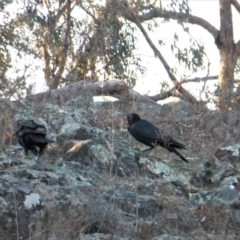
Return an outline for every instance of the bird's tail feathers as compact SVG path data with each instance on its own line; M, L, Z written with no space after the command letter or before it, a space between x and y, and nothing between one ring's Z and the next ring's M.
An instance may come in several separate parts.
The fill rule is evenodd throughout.
M188 163L189 163L186 158L184 158L174 147L173 149L172 147L171 152L173 152L179 156L182 160Z
M158 141L158 144L163 147L167 149L173 148L182 149L186 150L186 149L185 145L173 140L169 141L165 141L167 142L163 141Z
M56 142L54 140L49 138L50 137L45 137L45 138L48 143L51 143Z
M176 141L171 141L171 146L178 149L185 149L186 151L186 146L183 144Z

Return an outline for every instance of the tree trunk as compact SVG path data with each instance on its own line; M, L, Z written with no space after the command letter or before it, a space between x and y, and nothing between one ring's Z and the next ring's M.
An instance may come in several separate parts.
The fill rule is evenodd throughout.
M55 76L53 77L51 87L50 85L50 89L55 89L59 86L62 75L65 69L66 64L67 60L67 55L69 47L70 32L71 26L71 10L72 12L71 5L71 0L67 0L66 6L67 4L66 21L66 28L65 32L64 39L61 56L60 58L59 67L57 72Z
M216 44L219 49L220 53L220 64L218 80L219 86L218 97L217 101L218 103L218 107L223 110L228 110L231 106L231 98L233 90L234 69L236 65L237 59L237 55L235 49L235 45L233 37L233 27L232 18L231 5L228 0L219 0L220 14L220 31L219 35L216 39Z
M220 66L218 79L219 87L219 95L218 93L219 101L218 99L219 108L222 109L229 110L227 109L231 108L232 102L232 98L234 83L234 70L236 65L237 59L237 57L233 49L229 49L229 47L224 48L220 49Z

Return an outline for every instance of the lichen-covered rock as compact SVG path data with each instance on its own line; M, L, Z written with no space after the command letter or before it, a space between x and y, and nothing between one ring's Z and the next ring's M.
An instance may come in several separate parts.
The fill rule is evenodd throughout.
M209 188L218 187L224 179L230 176L238 174L236 169L230 164L216 164L213 159L212 161L207 161L204 163L199 165L198 169L192 174L190 181L190 183L194 186L198 188Z
M240 144L235 144L237 145L234 145L223 147L219 149L215 152L215 157L219 159L222 163L232 164L235 167L239 167L240 165Z

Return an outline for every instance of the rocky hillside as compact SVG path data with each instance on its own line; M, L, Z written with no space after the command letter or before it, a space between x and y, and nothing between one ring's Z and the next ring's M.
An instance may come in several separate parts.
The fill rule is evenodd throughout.
M240 204L239 199L240 179L239 166L240 162L239 127L239 113L231 111L223 113L218 113L199 106L194 106L181 101L161 105L121 87L117 91L99 86L87 88L81 84L75 84L62 89L29 97L20 102L1 100L1 119L0 184L0 239L58 240L75 239L83 240L140 239L156 240L211 239L240 239ZM176 156L159 147L151 152L144 153L140 151L147 148L128 134L126 115L131 112L136 112L143 118L147 119L163 129L181 142L186 143L188 150L181 153L189 160L188 165ZM40 161L36 162L36 157L30 154L26 159L13 133L18 121L25 119L38 119L46 124L50 136L56 141L50 145ZM108 93L119 99L113 103L105 99L99 102L93 101L93 97Z

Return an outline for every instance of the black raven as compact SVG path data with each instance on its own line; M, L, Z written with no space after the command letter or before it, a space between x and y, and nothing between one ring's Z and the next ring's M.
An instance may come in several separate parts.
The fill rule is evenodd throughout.
M47 137L47 132L46 128L43 123L40 122L35 120L24 120L17 125L16 132L19 144L24 148L25 153L26 157L28 154L28 150L30 150L33 154L38 155L37 161L38 160L39 160L45 149L48 143L50 143L54 142L54 141Z
M171 152L173 152L179 156L183 161L188 162L176 149L186 149L185 145L176 141L170 136L165 133L160 129L148 121L146 120L141 119L136 113L132 113L127 115L128 125L129 123L128 130L133 137L138 141L150 147L149 149L145 150L144 151L144 152L152 149L158 145L159 145L164 148L165 148Z

